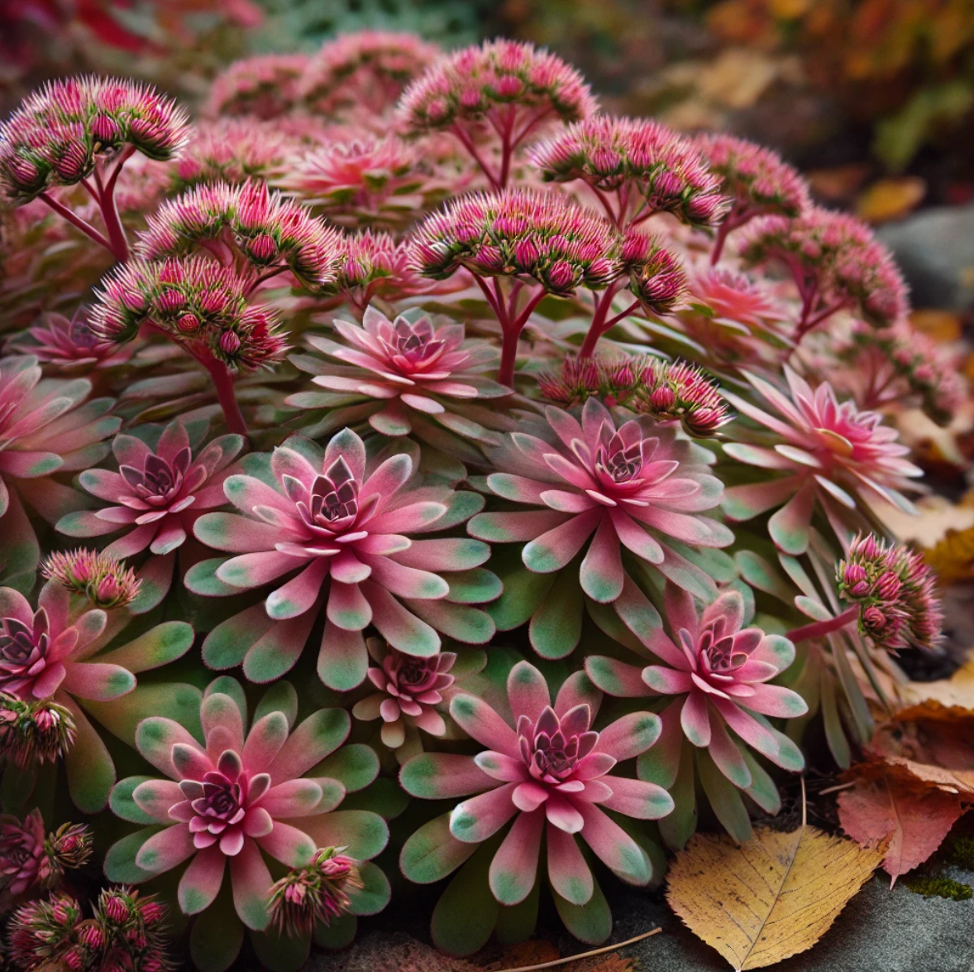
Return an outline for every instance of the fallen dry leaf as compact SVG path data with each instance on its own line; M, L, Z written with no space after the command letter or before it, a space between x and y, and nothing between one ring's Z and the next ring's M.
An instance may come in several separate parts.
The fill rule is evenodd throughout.
M949 585L974 580L974 526L961 530L948 528L943 537L924 553L925 561L937 573L940 584Z
M854 787L841 791L837 801L841 826L850 837L864 846L879 847L888 841L882 867L891 877L891 887L897 878L927 860L939 847L964 810L961 797L919 782L903 767L877 760L855 766L845 775L855 777Z
M899 720L948 718L952 719L964 715L974 716L974 657L972 657L947 679L930 682L910 682L900 687L900 698L906 704L918 707L901 711L898 715ZM936 703L946 711L941 713L935 708L929 706L925 712L921 705L926 702Z
M926 182L918 177L908 176L906 177L881 179L869 186L859 197L856 204L856 213L862 219L873 224L885 222L903 217L913 210L923 199L926 193Z
M812 947L826 932L847 902L854 896L884 858L886 848L863 848L854 842L804 825L800 830L785 834L765 828L756 831L752 839L737 847L729 837L696 834L677 858L669 873L667 896L668 902L692 932L716 949L737 971L767 967Z
M943 343L957 341L963 336L963 324L959 314L951 311L938 309L915 309L910 316L910 321L914 328L936 341Z

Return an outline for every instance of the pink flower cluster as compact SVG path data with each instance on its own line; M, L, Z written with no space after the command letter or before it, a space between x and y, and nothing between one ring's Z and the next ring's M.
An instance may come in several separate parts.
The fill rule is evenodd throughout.
M133 569L122 565L117 558L106 552L80 548L74 551L53 553L46 558L41 567L42 576L49 580L55 580L71 593L84 597L91 606L107 610L131 604L137 596L142 583Z
M184 259L171 258L152 262L136 259L117 268L104 281L90 320L91 329L100 338L117 342L132 339L145 324L170 335L195 355L207 355L231 368L248 370L268 366L283 359L287 346L279 331L277 316L269 307L248 303L245 281L236 271L207 258L193 256Z
M155 261L208 250L227 263L227 252L239 251L245 260L260 273L259 282L288 270L301 286L319 292L333 282L341 251L340 232L313 217L306 208L269 190L265 182L256 179L235 187L226 183L198 186L165 203L147 220L148 228L141 238L138 250L144 260Z
M802 314L799 322L798 337L822 323L839 310L848 310L877 327L888 327L906 316L909 309L906 285L888 249L876 240L867 226L852 216L812 207L793 220L778 216L765 217L749 227L742 249L743 258L752 265L778 260L791 270L802 300Z
M73 185L92 174L99 159L113 157L125 149L138 150L150 158L163 160L177 157L188 140L189 128L185 112L152 88L121 79L88 77L51 82L28 98L0 128L0 186L11 199L24 203L57 185Z
M533 148L529 156L546 181L567 183L580 180L591 189L611 220L619 227L638 223L660 212L670 212L689 225L709 227L717 224L726 209L718 177L710 173L704 160L691 141L655 121L599 115L575 123ZM616 206L610 204L607 194L615 194Z
M699 369L682 362L670 364L651 356L635 357L619 354L584 358L568 356L563 360L561 374L546 372L538 376L539 393L547 400L570 408L595 397L609 407L620 406L649 415L661 422L681 421L688 434L696 436L711 436L730 420L724 400L713 384Z
M920 648L930 650L937 646L942 638L943 614L936 595L934 574L924 562L922 554L901 545L891 545L873 535L857 537L836 569L840 596L855 603L859 609L858 623L860 632L867 635L877 644L891 651L900 648Z
M211 89L206 112L213 117L252 116L261 119L274 119L292 109L298 101L300 81L308 67L309 57L303 54L269 54L238 60L217 76Z

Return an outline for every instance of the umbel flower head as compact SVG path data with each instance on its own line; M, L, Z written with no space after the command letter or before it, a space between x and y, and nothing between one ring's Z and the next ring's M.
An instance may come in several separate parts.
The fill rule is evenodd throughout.
M924 562L923 555L902 545L890 544L874 535L856 536L845 557L836 566L839 596L859 606L858 626L860 633L869 636L877 645L892 651L902 648L935 649L942 638L943 615L935 589L935 574Z
M588 117L596 108L596 102L580 74L555 55L526 43L497 39L438 58L405 92L398 109L401 122L413 133L450 130L460 125L486 124L493 114L506 109L518 109L519 113L529 113L527 118L519 117L520 127L534 128L542 119L558 119L566 123Z
M475 757L440 754L417 755L402 768L400 779L407 792L422 799L466 798L448 813L449 831L431 823L413 835L404 847L400 862L407 877L425 884L430 881L419 861L423 847L427 847L434 828L447 874L466 859L463 844L482 844L513 821L493 857L489 870L489 887L495 899L504 906L519 904L536 885L543 836L547 855L547 879L564 918L563 902L583 908L593 900L596 883L579 846L579 839L617 876L631 885L646 885L652 877L652 866L643 848L606 811L642 820L662 818L674 807L670 796L659 786L612 773L617 764L640 755L652 746L660 734L660 719L649 711L627 714L599 731L594 726L601 698L581 672L566 679L552 704L547 684L538 669L523 660L514 666L506 682L510 716L504 717L485 702L466 693L455 696L449 708L454 719L484 750ZM446 896L459 890L448 886Z
M329 847L317 850L309 866L292 870L272 885L269 898L269 908L272 923L281 931L292 938L309 937L318 925L328 927L333 920L348 913L351 903L348 892L363 889L358 869L358 862L343 853L345 848Z
M261 931L271 923L272 878L264 854L290 868L313 868L318 848L334 846L342 833L363 860L381 851L389 833L383 821L370 811L348 811L331 816L346 796L346 787L334 777L305 775L343 744L351 724L344 710L319 709L295 727L297 695L287 683L275 694L276 701L285 700L280 709L263 703L254 714L249 729L246 703L239 682L222 677L207 688L200 711L204 740L202 744L176 721L159 716L142 720L135 733L139 752L168 779L131 778L118 784L141 811L162 827L142 832L139 844L123 841L112 851L150 878L188 863L179 881L178 900L184 914L197 914L209 908L220 891L228 868L236 914L246 927ZM346 751L361 787L369 784L379 769L373 753L363 746Z
M38 764L52 763L64 757L71 748L75 740L77 731L73 715L70 710L49 699L35 700L25 700L9 693L0 691L0 748L5 758L22 770Z
M598 106L580 74L555 55L529 44L500 39L458 51L435 61L404 93L397 110L401 130L413 136L445 131L455 136L497 191L508 186L515 150L531 133L537 134L540 126L559 121L568 123L589 117ZM498 160L492 163L486 158L484 142L497 141Z
M670 212L682 222L693 226L712 227L718 222L726 209L718 177L709 172L705 161L691 141L654 120L598 115L575 123L533 148L530 153L531 162L540 169L544 181L564 183L581 181L592 189L614 223L620 227L638 223L660 212ZM615 194L616 206L611 206L605 194Z
M332 325L344 344L311 333L306 337L310 346L342 364L336 365L302 357L298 363L307 370L314 366L314 384L334 394L359 421L367 413L369 424L384 435L406 436L432 419L465 430L464 418L480 418L484 402L510 394L509 389L487 377L485 373L497 367L498 351L489 344L466 339L464 324L437 322L423 311L411 310L390 320L372 305L366 308L361 326L335 318ZM327 396L312 392L293 395L287 402L301 409L329 404ZM346 409L335 409L330 419L340 421ZM372 403L368 410L362 408L363 403Z
M103 551L78 548L73 551L51 553L43 563L41 569L42 576L48 580L55 580L71 593L85 598L92 607L108 610L126 606L132 603L138 595L142 583L133 569L123 566L117 558Z
M724 400L711 380L699 369L684 362L669 363L649 355L634 356L618 353L583 358L569 355L563 359L561 373L543 372L538 376L538 390L545 399L562 406L575 407L594 397L610 408L619 405L638 413L646 414L661 422L679 421L690 436L701 437L713 435L731 419Z
M731 520L746 520L780 506L767 525L772 538L783 552L799 556L808 546L810 524L817 505L841 522L860 501L879 498L910 512L916 508L901 492L911 488L909 479L923 475L921 470L906 459L910 448L899 443L896 429L881 424L882 416L877 412L860 411L852 400L839 403L831 386L825 381L814 389L802 378L785 365L788 395L758 375L741 372L758 394L774 409L774 415L727 391L723 394L740 413L770 431L771 436L739 434L741 439L751 438L757 445L739 441L727 443L723 450L731 459L781 474L764 483L730 487L725 493L724 508Z
M704 133L697 136L694 143L709 165L711 173L720 180L720 189L730 200L730 207L721 223L711 262L717 263L728 234L758 216L798 217L812 206L807 184L797 170L783 162L779 155L770 149L725 133Z
M253 180L238 186L222 183L198 186L165 203L147 219L148 228L141 238L137 251L144 260L155 261L184 256L201 251L201 244L221 244L232 253L239 252L264 280L278 272L290 272L300 286L317 293L333 282L341 252L341 233L312 216L307 208L270 190L265 181Z
M349 142L333 142L306 153L292 165L286 176L278 181L281 187L305 200L334 222L354 228L366 225L401 226L410 221L445 195L447 183L436 176L417 148L394 136L382 137L366 136Z
M256 56L235 61L213 80L206 114L216 118L231 116L250 116L260 119L276 119L292 110L298 101L298 88L310 59L304 54L270 54Z
M812 207L794 219L775 216L763 218L749 226L741 251L745 261L753 265L774 261L782 263L791 271L802 300L802 312L796 337L800 337L840 310L848 310L877 327L888 327L908 314L909 308L906 286L889 250L876 239L864 223L850 215Z
M41 812L35 808L22 820L9 814L0 818L0 890L14 897L36 888L53 888L59 884L65 870L78 868L88 860L92 851L92 838L85 825L64 824L55 832L48 835Z
M372 121L388 130L388 121L381 125L380 119L392 109L404 88L441 56L440 48L414 34L402 32L364 30L339 36L325 43L311 59L303 74L300 86L300 102L315 114L334 119L346 119L360 125L369 125Z
M597 603L614 603L632 583L623 556L648 564L679 583L712 583L671 547L672 542L707 548L728 546L734 537L724 524L701 514L719 506L723 484L710 473L711 453L644 415L610 411L593 397L582 406L580 421L573 414L554 407L545 408L544 418L522 422L521 430L505 436L501 445L488 451L498 472L488 475L487 485L500 498L537 507L529 512L486 512L473 517L468 528L471 535L494 543L524 542L521 558L528 570L538 574L577 569L582 590ZM542 654L560 656L575 646L551 646L532 622L532 644ZM572 599L571 589L561 585L559 601Z
M612 227L599 217L571 202L565 195L513 188L502 193L478 193L464 196L427 218L410 237L412 261L418 271L437 280L449 276L462 266L481 277L500 276L527 278L541 284L549 292L565 296L581 286L600 290L619 274L619 239Z
M7 938L10 959L15 967L25 970L34 969L50 962L63 960L68 951L75 945L82 912L77 900L65 893L54 893L46 900L36 900L23 905L14 912L9 921Z
M7 121L0 125L0 185L9 199L20 204L29 201L53 186L75 184L93 173L98 159L111 157L130 147L152 159L165 160L177 157L187 142L189 129L185 112L150 86L114 78L98 78L93 76L52 81L26 99Z
M372 623L394 648L421 657L435 654L441 645L438 630L469 643L487 643L495 629L485 613L468 605L478 602L476 590L463 590L463 604L453 602L450 585L441 572L460 577L488 560L488 545L463 539L413 539L418 535L462 524L484 502L475 493L455 492L446 485L422 485L417 448L369 460L363 440L348 428L331 438L325 447L294 435L269 456L250 457L252 475L230 476L223 489L240 514L210 513L196 521L195 536L208 546L234 554L229 559L203 563L187 573L186 584L203 595L274 586L264 602L214 629L203 646L204 659L223 668L242 661L247 677L263 683L294 665L320 608L327 617L317 671L327 686L340 690L354 689L366 677L367 653L362 631ZM232 639L236 660L229 662L225 640Z
M91 316L91 329L102 338L119 342L133 338L142 326L148 324L170 335L196 356L208 355L232 370L248 370L265 367L282 360L287 349L286 339L280 334L276 313L269 308L248 303L249 282L232 268L203 257L193 256L152 262L136 259L118 267L104 280Z
M176 189L184 190L200 184L222 183L238 186L251 180L275 181L285 173L288 160L298 151L298 143L272 123L265 123L249 117L237 118L226 118L197 125L184 155L179 159L172 180Z
M686 286L686 277L681 263L669 250L665 249L660 239L650 237L640 231L629 228L623 237L621 251L621 262L623 274L628 276L628 288L642 307L649 313L656 316L664 316L672 312L685 296Z
M243 437L233 434L219 436L203 447L207 423L187 423L176 420L164 427L144 425L138 427L138 435L121 434L115 437L112 447L119 471L88 469L78 478L81 487L107 505L100 509L68 514L58 522L57 529L68 536L89 538L126 530L106 548L104 553L110 557L130 557L148 548L152 554L166 555L181 546L192 532L193 524L203 512L224 505L223 483L231 471L229 467L243 447Z

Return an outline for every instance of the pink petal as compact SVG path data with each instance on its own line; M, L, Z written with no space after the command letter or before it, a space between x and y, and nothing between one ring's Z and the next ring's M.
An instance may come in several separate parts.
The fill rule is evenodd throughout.
M195 853L196 849L188 825L181 823L169 827L150 837L139 850L136 856L136 865L153 874L160 874L177 866Z
M450 821L450 830L453 836L459 840L472 843L480 843L496 833L518 810L512 800L512 793L519 784L509 783L462 802L452 811Z
M212 846L203 850L198 851L180 880L178 888L178 898L181 911L187 915L197 914L207 908L215 899L222 885L225 868L226 857L218 847Z
M504 754L516 760L521 760L520 749L515 731L486 703L472 695L458 694L451 702L450 713L461 728L477 741L488 748Z
M688 695L681 711L680 719L685 735L695 746L702 747L708 746L711 740L710 726L707 697L704 693L694 690Z
M550 703L550 695L546 681L538 669L526 661L521 661L513 667L508 677L507 684L508 696L515 723L522 714L534 721Z
M545 804L545 810L548 822L554 827L563 831L568 834L574 834L580 832L584 825L584 818L575 805L568 800L556 794L552 794Z
M244 841L242 850L230 860L230 873L235 909L239 917L248 928L260 931L269 923L269 916L266 905L272 883L271 875L255 842L249 838Z
M574 836L548 823L547 830L547 851L549 879L553 888L560 896L577 905L585 904L590 900L594 889L593 877Z
M489 870L489 883L495 898L503 904L509 906L523 901L533 889L536 879L544 815L541 811L519 814L494 857Z

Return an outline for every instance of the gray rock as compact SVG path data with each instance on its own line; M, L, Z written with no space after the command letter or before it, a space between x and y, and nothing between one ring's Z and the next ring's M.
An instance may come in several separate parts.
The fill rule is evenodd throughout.
M974 204L960 207L940 207L927 209L900 221L881 227L876 235L892 249L911 288L914 307L963 311L974 305Z

